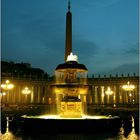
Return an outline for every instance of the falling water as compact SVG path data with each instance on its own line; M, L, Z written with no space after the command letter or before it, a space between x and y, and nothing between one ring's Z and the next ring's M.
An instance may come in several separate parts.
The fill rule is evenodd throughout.
M10 122L9 117L8 115L6 118L6 131L3 135L2 133L1 140L17 140L17 139L11 131L9 131L9 120Z
M125 137L124 132L125 132L123 127L123 123L122 126L120 129L119 136L119 140L139 140L139 138L137 134L135 132L135 127L134 122L135 124L134 119L134 117L133 116L131 117L132 125L131 123L132 129L127 136L128 137Z
M132 115L131 120L132 118L132 128L136 127L135 126L134 123L134 119Z

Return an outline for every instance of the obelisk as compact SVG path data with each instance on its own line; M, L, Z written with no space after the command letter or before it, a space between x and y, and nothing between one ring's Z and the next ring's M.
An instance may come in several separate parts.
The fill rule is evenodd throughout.
M66 63L67 56L70 55L71 51L72 53L72 15L70 11L70 0L69 0L68 5L68 11L66 15L66 33L65 48L65 61Z

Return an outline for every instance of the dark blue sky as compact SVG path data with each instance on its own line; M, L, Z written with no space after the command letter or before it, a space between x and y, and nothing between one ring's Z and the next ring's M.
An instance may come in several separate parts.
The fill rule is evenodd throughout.
M117 74L138 73L139 55L138 37L139 29L139 22L138 24L139 16L139 0L71 0L72 23L73 25L72 31L72 35L73 53L78 55L79 63L82 63L86 65L89 71L89 74ZM59 63L64 63L65 37L65 32L66 14L67 10L68 0L2 0L2 19L2 60L14 61L15 62L25 62L30 63L34 67L40 68L49 73L49 74L53 74L56 67Z

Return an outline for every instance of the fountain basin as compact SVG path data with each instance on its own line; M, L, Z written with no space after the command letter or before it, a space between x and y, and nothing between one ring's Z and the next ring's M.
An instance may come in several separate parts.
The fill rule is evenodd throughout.
M120 117L116 116L83 116L80 118L63 118L57 115L49 115L33 116L29 116L23 115L25 116L21 116L20 121L21 122L22 130L25 132L32 132L30 131L36 132L57 133L92 133L98 131L113 131L118 132L118 131L121 126L121 121Z

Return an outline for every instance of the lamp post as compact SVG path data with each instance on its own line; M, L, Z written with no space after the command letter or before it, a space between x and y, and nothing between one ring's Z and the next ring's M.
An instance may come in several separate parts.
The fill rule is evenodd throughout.
M3 102L3 96L7 95L6 94L5 92L1 92L0 95L0 99L2 105Z
M135 87L134 85L130 84L129 80L127 83L127 84L122 86L122 87L128 94L127 93L128 99L131 99L127 102L131 103L132 94L131 91L133 91Z
M31 90L28 89L28 87L25 87L23 91L22 89L22 92L25 96L25 104L27 101L27 95L31 93Z
M5 83L1 84L1 87L2 89L7 91L7 93L10 93L8 92L14 88L14 87L13 83L12 85L9 80L6 80ZM3 96L3 95L7 95L5 94L1 94L1 100ZM9 94L8 95L9 97Z
M109 86L105 92L107 96L107 101L109 105L109 96L113 94L113 92Z

